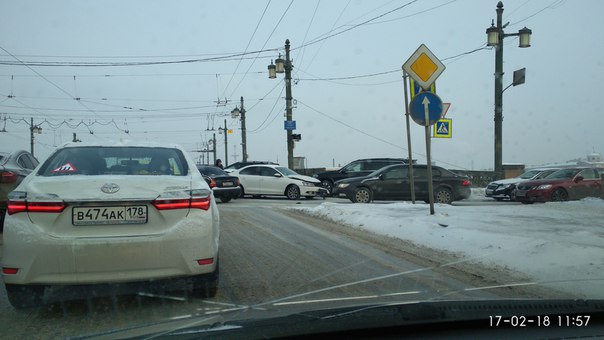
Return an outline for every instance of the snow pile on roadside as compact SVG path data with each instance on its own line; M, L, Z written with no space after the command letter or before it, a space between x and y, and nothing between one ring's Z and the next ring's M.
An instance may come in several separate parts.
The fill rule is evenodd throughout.
M311 208L300 207L295 209L312 215L384 235L407 240L419 245L463 254L468 260L490 265L506 266L528 275L539 284L566 291L583 298L604 298L604 200L593 198L579 201L530 205L513 205L463 206L435 205L435 215L430 215L428 204L413 204L409 202L378 204L344 204L327 202Z

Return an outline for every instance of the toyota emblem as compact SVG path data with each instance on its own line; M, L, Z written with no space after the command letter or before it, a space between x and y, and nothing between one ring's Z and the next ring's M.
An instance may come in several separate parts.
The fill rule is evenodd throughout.
M101 191L108 194L112 194L117 192L121 189L120 188L117 184L113 183L106 183L101 187Z

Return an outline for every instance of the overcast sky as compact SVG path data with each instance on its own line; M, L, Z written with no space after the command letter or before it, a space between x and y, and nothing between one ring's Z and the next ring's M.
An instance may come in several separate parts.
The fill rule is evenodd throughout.
M293 116L303 140L296 144L294 155L306 157L308 167L328 167L367 157L407 157L401 66L422 43L426 45L447 67L436 83L437 94L452 105L446 116L454 121L452 139L432 139L432 157L436 164L455 169L493 169L494 152L494 50L486 47L486 30L496 16L497 1L471 0L416 0L378 1L374 0L148 1L4 1L0 7L0 126L0 144L29 150L29 117L42 127L42 134L36 135L35 154L41 160L47 157L56 145L71 140L74 132L84 142L124 138L177 143L192 151L204 148L216 132L218 156L224 160L224 139L218 128L226 123L233 133L228 135L228 164L242 159L240 123L229 115L243 95L247 112L247 140L250 160L269 160L287 164L286 133L283 126L285 107L284 76L269 80L266 66L284 50L285 39L290 39L294 69L293 97L297 101ZM584 157L592 151L603 152L601 91L604 78L603 1L593 0L504 0L503 22L509 22L505 33L514 33L526 26L532 30L532 47L521 49L515 36L504 39L504 87L511 83L513 70L526 67L526 83L504 92L503 162L539 165ZM411 132L414 157L425 163L424 129L412 122Z

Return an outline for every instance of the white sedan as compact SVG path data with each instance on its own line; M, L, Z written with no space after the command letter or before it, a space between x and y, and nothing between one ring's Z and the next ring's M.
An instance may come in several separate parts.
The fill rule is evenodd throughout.
M48 287L73 287L83 285L162 282L187 282L186 287L196 295L207 297L215 295L218 283L219 215L212 192L186 152L177 145L163 145L144 143L121 142L113 144L97 144L69 143L60 147L10 194L3 235L2 275L10 303L17 309L44 303L45 292L52 295Z
M319 180L312 177L301 175L283 166L267 164L258 164L248 166L231 172L230 175L239 177L242 190L242 195L249 195L258 196L262 195L277 196L285 196L290 199L295 200L303 196L307 198L312 198L320 194L323 189Z

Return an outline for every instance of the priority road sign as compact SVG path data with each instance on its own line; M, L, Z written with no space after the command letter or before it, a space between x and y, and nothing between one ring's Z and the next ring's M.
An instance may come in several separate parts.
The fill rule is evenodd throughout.
M424 90L428 91L430 87L434 82L446 68L439 59L435 57L433 53L423 44L422 44L403 65L402 67Z
M426 126L426 120L428 120L428 125L432 125L442 117L443 109L443 102L436 94L429 92L422 92L414 97L411 101L409 105L410 114L413 120L419 125Z
M452 119L447 119L443 118L438 120L434 126L434 137L437 138L451 138L452 136Z

